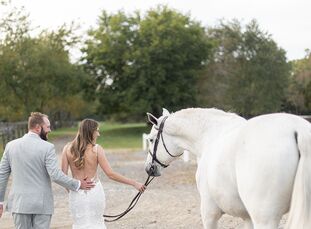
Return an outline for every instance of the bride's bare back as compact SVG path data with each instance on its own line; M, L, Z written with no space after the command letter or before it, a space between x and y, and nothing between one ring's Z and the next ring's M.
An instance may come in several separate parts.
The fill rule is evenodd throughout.
M97 169L98 165L109 178L118 182L130 185L134 187L141 192L145 190L145 186L116 172L114 172L110 166L105 154L104 149L99 145L95 143L100 134L98 126L100 125L95 120L89 119L84 119L80 124L79 130L75 139L64 147L62 154L62 171L66 174L68 174L69 167L73 177L80 180L92 180L95 184L94 188L89 190L90 195L85 195L85 192L69 192L69 200L71 211L73 218L73 228L99 228L103 229L106 228L102 216L104 214L105 200L104 191L100 181L97 176ZM82 158L78 158L83 160L83 168L76 167L75 162L75 158L71 151L72 144L79 144L86 145L86 149Z
M70 169L73 177L77 179L83 179L88 178L87 180L91 179L97 176L98 158L98 145L93 146L89 145L86 150L84 156L84 166L82 169L78 169L75 165L73 156L70 151L70 147L66 147L66 154Z
M144 191L145 187L144 185L126 177L125 177L118 173L113 171L105 155L104 149L99 145L92 146L91 143L85 152L85 163L83 169L78 169L75 165L73 156L70 151L70 144L68 144L63 148L62 159L62 170L65 174L69 174L68 173L69 166L73 177L77 179L83 179L87 178L87 180L91 180L93 178L97 176L97 170L98 164L104 172L110 179L126 184L131 185L140 191Z

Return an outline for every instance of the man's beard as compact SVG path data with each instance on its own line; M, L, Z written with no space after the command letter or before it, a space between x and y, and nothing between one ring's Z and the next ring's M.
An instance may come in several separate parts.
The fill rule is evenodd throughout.
M41 139L47 141L48 139L48 135L43 129L42 127L39 135Z

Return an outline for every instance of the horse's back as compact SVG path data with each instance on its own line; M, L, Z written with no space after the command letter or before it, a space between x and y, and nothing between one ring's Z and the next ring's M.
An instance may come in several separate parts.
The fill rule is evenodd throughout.
M243 128L244 133L246 131L249 133L254 132L260 134L267 134L267 132L271 132L272 129L274 133L282 133L294 130L294 131L298 131L302 128L310 129L311 125L308 121L296 115L289 114L285 113L272 113L274 114L269 114L257 116L248 120ZM262 130L264 132L259 132L258 130Z
M262 115L248 120L239 133L238 144L235 165L236 163L236 175L239 193L242 200L252 217L257 217L263 220L268 220L273 216L278 218L288 211L291 195L299 158L299 153L297 147L297 133L310 129L310 124L305 120L297 116L279 113L279 114Z
M269 157L280 153L283 154L289 153L292 154L297 151L296 142L297 141L296 137L299 132L307 130L311 130L311 126L309 122L304 119L297 116L283 113L278 113L266 115L258 116L247 121L243 126L239 133L237 146L240 153L249 155L254 156L265 157Z

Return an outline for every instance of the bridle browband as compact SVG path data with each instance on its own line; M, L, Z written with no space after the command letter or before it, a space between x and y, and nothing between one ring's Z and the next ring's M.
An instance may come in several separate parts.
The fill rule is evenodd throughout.
M153 154L149 149L149 153L152 157L152 163L153 165L154 161L158 163L158 164L164 168L168 167L168 165L166 165L158 160L156 155L159 142L159 141L161 137L162 143L167 154L174 158L177 157L181 156L184 153L178 154L180 155L175 155L171 154L167 148L167 147L164 141L163 134L163 130L165 122L168 117L169 116L165 116L162 120L158 129L157 137L156 138L153 149Z

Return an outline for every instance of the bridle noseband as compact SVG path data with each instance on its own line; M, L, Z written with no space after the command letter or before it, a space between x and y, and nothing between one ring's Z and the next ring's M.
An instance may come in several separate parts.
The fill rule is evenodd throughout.
M159 142L159 141L161 137L162 143L167 154L174 158L177 157L181 156L184 153L182 153L178 155L174 155L169 152L163 138L163 130L165 122L168 117L169 116L165 116L161 122L159 127L158 130L157 136L155 141L153 149L153 154L149 149L149 153L152 157L152 163L153 165L155 161L156 162L164 168L168 167L168 165L166 165L158 160L156 155Z

